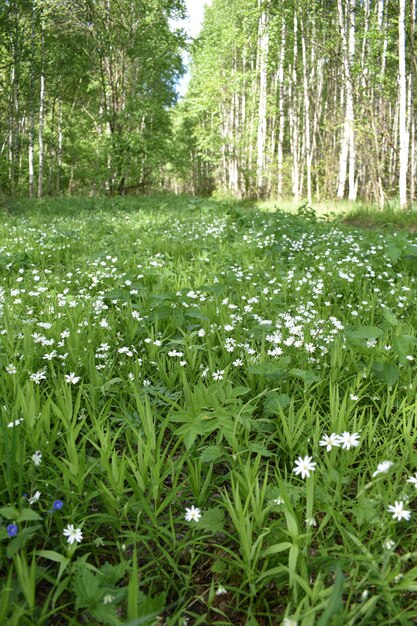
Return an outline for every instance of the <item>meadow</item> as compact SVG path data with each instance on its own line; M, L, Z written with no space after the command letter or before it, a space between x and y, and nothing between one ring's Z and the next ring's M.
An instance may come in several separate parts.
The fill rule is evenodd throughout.
M412 624L417 622L417 518L416 305L417 239L412 229L360 228L329 218L321 219L305 205L296 214L242 207L225 202L164 195L149 198L17 201L3 210L0 228L0 580L0 623L11 626L78 625L174 626L215 624L307 626Z

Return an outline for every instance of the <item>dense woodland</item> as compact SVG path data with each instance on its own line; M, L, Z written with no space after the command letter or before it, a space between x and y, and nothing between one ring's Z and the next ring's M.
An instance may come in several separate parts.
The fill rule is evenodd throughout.
M175 84L183 70L180 56L186 45L184 35L174 24L184 11L183 0L8 0L0 9L0 183L3 193L36 195L88 191L93 193L143 191L161 187L202 194L218 191L242 198L294 196L294 200L332 198L364 199L381 205L397 196L403 209L414 201L417 169L415 116L416 48L416 0L304 0L292 3L273 0L214 0L207 9L202 31L192 47L192 78L187 95L176 104Z
M183 14L183 0L1 0L0 5L0 187L3 193L34 195L89 192L121 192L129 184L142 191L160 185L160 167L169 157L170 109L176 98L175 85L182 71L181 51L184 41L182 33L169 25Z
M400 194L403 207L415 197L416 153L415 117L415 0L305 0L301 2L284 2L245 0L215 0L208 10L201 36L194 48L193 80L182 108L184 118L191 127L195 145L193 160L196 187L213 185L241 197L292 195L296 198L347 197L352 200L361 197L383 203L385 198Z

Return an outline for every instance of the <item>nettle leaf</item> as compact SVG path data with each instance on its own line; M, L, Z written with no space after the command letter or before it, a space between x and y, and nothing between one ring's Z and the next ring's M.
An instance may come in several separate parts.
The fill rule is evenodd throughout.
M112 626L120 626L121 622L117 616L115 607L112 605L102 603L91 609L90 608L90 612L93 616L100 624Z
M78 567L74 576L73 583L73 587L76 597L76 609L84 608L93 609L97 603L101 600L103 593L100 587L100 582L98 577L91 571L85 567Z
M213 565L211 567L211 571L214 573L218 574L222 574L225 572L226 568L227 567L225 562L219 559L219 560L214 561Z
M294 368L289 371L289 375L293 376L293 377L301 379L306 385L310 385L320 381L322 379L318 375L311 371L306 371L298 368Z
M155 596L148 596L141 591L138 591L138 603L136 608L137 618L133 621L127 623L133 626L152 626L156 623L156 619L159 615L166 607L166 592L162 592Z
M224 510L218 507L214 508L208 509L204 511L197 525L207 531L214 532L222 532L224 529Z
M113 565L108 562L106 562L100 569L97 574L101 578L102 583L110 586L115 585L122 579L127 569L127 564L123 563L123 562L116 565Z
M261 445L257 443L253 442L249 443L248 448L251 452L253 452L262 456L269 457L274 455L275 453Z
M201 310L195 309L188 309L185 313L185 317L195 319L197 319L201 321L209 321L209 318L200 311Z
M352 507L352 513L354 514L358 526L362 526L365 522L366 523L373 525L379 522L379 512L377 502L371 499L363 497L359 499L358 503Z
M393 347L397 353L400 357L403 361L413 348L413 347L417 345L417 338L411 335L406 334L402 334L397 336L393 340Z
M400 370L398 366L394 364L384 363L373 363L373 373L376 378L381 381L385 383L389 386L394 386L398 381L400 377Z
M372 339L376 339L380 338L384 335L384 331L378 327L368 326L361 326L351 330L345 330L345 336L349 339L354 339L352 340L361 339L367 340Z
M107 299L108 300L120 300L124 302L126 302L130 299L130 295L128 291L119 288L115 288L104 293L103 298Z
M14 507L9 506L5 506L0 508L0 516L8 520L13 520L17 518L19 514L18 510Z
M278 367L267 364L262 364L260 365L256 365L248 367L248 373L255 375L264 376L270 379L280 379L284 377L286 370L284 367Z
M275 415L280 412L280 410L287 408L291 402L291 398L286 394L280 394L276 392L272 391L268 392L264 403L264 410L266 415L269 416Z
M403 249L400 247L394 242L390 242L386 247L386 251L387 255L392 262L397 262L403 253Z
M390 326L394 327L398 326L399 322L398 318L386 307L382 307L382 314L385 320Z
M221 447L217 446L208 446L201 452L200 456L200 460L205 463L210 462L216 461L217 460L223 456L223 451Z
M40 515L35 511L31 509L27 508L24 508L19 514L17 518L18 523L19 522L28 521L39 521L42 519Z

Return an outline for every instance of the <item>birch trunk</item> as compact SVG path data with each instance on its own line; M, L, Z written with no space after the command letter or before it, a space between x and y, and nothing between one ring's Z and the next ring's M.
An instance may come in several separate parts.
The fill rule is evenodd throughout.
M257 192L259 197L265 196L265 171L266 149L267 117L267 65L269 41L268 22L267 10L263 7L259 21L258 39L259 71L259 95L258 118L257 141Z
M44 121L44 109L45 87L44 64L44 37L43 26L41 26L42 31L41 36L41 70L40 81L39 104L39 113L38 136L38 146L39 150L38 165L38 189L37 194L39 198L43 196L43 173L44 151L43 133Z
M306 165L307 187L307 199L310 206L312 202L311 166L312 160L310 129L310 102L308 80L308 71L307 62L306 45L305 24L303 24L301 41L302 40L303 75L304 101L304 131L305 153Z
M283 17L281 28L281 40L280 55L278 73L278 113L279 117L277 151L277 193L278 197L282 197L283 193L283 145L285 120L284 103L284 58L285 52L286 30L285 22Z
M291 81L289 91L289 113L291 137L291 149L293 157L292 172L292 188L294 199L297 203L299 199L299 122L297 102L297 86L298 82L297 77L297 64L298 48L297 44L298 34L298 23L296 9L294 9L294 32L293 63L291 77Z
M57 193L61 192L60 191L60 181L62 164L63 146L62 116L62 101L60 98L58 105L58 117L57 126L58 124L57 130L58 138L57 161L56 189Z
M407 119L407 92L406 75L405 22L406 0L399 0L398 43L399 67L399 186L400 208L405 210L408 204L407 193L408 144Z
M34 176L34 149L35 133L34 94L35 74L34 70L35 56L35 45L36 23L36 16L35 9L32 7L32 21L31 44L31 67L30 76L29 107L29 135L28 158L29 193L31 198L35 195Z
M355 167L356 157L354 141L354 118L353 95L353 87L351 67L354 59L355 49L355 4L356 0L349 0L348 8L349 16L349 40L348 42L342 0L337 0L340 31L342 36L343 66L344 74L343 78L345 99L345 114L341 144L339 166L339 178L337 195L339 199L344 197L347 176L348 160L349 157L349 199L356 200Z

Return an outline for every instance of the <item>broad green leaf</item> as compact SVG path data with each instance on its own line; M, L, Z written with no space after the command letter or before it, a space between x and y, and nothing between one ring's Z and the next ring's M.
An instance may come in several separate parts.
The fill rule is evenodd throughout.
M214 508L208 509L204 511L197 525L207 531L214 532L222 532L224 529L224 510L218 507Z
M13 520L17 518L19 514L18 510L14 507L9 506L5 506L0 508L0 516L4 518L9 520Z
M291 398L286 394L280 394L274 391L272 391L267 394L264 404L265 415L270 416L279 414L280 410L287 408L291 402Z
M301 379L306 385L310 385L320 381L322 379L318 375L313 372L300 369L296 368L292 368L288 373L293 377Z
M33 510L28 508L24 508L19 514L17 518L18 523L19 522L28 521L38 521L42 519L40 514Z
M369 326L361 326L354 329L345 331L345 336L349 339L365 339L363 340L376 339L381 338L384 334L383 330L377 327Z
M398 382L400 375L400 370L398 366L394 364L384 363L377 363L379 362L373 364L372 370L375 377L390 386L394 386Z
M223 451L221 447L217 446L208 446L201 452L200 456L200 460L205 463L215 461L223 456Z

